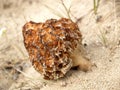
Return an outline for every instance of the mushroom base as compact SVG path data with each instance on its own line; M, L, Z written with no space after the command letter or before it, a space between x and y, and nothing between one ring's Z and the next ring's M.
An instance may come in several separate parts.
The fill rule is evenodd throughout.
M84 57L83 53L84 51L81 46L80 44L74 51L75 52L71 53L71 58L73 62L73 64L72 68L76 67L74 68L78 67L78 69L79 69L86 72L87 71L91 70L91 69L93 65L89 59L85 57Z

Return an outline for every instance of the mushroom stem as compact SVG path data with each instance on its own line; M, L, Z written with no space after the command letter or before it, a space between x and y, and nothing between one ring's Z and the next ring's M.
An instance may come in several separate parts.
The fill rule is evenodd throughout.
M74 52L70 54L72 55L70 55L73 62L73 64L72 68L77 67L81 70L86 72L87 71L91 70L92 64L89 60L88 58L84 57L83 53L81 52L85 52L84 51L81 46L82 45L78 45L77 48L73 51Z

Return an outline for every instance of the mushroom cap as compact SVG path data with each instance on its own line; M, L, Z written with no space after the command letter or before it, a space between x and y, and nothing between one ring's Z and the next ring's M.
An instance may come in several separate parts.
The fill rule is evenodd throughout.
M44 79L57 79L64 76L70 69L72 66L72 60L70 57L70 55L77 46L78 43L81 42L81 34L76 23L75 23L69 19L63 18L59 19L61 20L52 19L48 20L44 23L36 23L31 21L27 23L23 26L23 31L22 29L24 40L24 44L28 52L30 60L32 63L32 64L37 71L43 75Z

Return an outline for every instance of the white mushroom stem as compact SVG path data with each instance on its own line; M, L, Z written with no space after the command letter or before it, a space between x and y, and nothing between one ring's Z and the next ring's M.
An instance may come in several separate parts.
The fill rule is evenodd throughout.
M84 51L81 46L82 45L78 45L76 49L75 49L71 55L72 63L73 61L73 66L71 67L75 67L78 66L79 68L80 69L84 71L92 70L91 69L92 65L93 64L89 61L90 60L85 57L84 56L82 52L84 52Z

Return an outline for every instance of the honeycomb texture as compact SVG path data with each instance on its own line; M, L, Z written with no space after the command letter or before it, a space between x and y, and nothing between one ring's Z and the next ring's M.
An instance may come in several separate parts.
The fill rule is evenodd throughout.
M37 71L42 74L43 78L49 80L57 79L62 77L69 71L72 66L72 60L70 57L70 55L77 46L80 41L81 43L81 34L76 23L75 23L69 19L63 18L59 19L61 20L52 19L48 20L44 23L36 23L31 21L27 23L23 26L23 28L22 33L23 31L24 44L28 52L30 60L32 63L32 64Z

